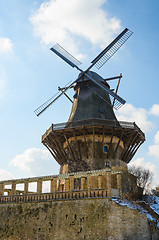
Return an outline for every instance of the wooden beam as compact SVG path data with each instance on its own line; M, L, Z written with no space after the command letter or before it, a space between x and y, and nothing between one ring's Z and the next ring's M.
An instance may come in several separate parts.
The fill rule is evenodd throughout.
M50 145L52 145L52 150L53 148L55 152L56 150L56 154L60 157L58 158L63 160L63 157L63 156L59 148L54 140L54 138L49 135L47 138L48 138ZM63 162L65 161L61 161Z
M134 147L134 143L135 145L138 138L138 134L135 136L134 137L132 140L130 145L129 146L122 159L123 159L124 162L125 160L133 148Z
M49 150L52 156L56 159L56 157L53 151L48 145L45 141L43 141L43 145Z
M56 150L61 157L61 158L66 160L67 162L67 159L61 150L56 140L56 138L52 137L52 141L56 147Z
M64 136L68 146L70 153L72 156L75 161L75 156L72 150L68 139L64 132L63 131L63 136Z
M82 126L83 134L84 142L85 146L86 156L88 159L88 148L85 134L86 132L85 128L83 127Z
M132 153L135 148L138 144L139 143L134 143L136 144L132 144L130 148L128 150L126 154L123 159L127 164L127 161L129 160L126 160L130 158L129 157Z
M131 144L133 141L135 135L134 132L129 136L129 138L126 145L123 150L121 154L120 159L122 160L127 151L127 150L131 145Z
M112 146L112 142L114 135L114 129L113 129L111 137L108 148L108 150L107 159L110 155L110 153Z
M73 128L72 130L75 141L77 149L79 159L82 159L79 146L77 140L76 136L75 131Z
M95 127L93 125L93 158L95 158Z
M139 148L144 142L146 140L142 140L138 145L136 148L136 150L135 148L132 154L132 158L133 157Z
M103 130L102 142L102 146L104 143L105 131L105 127Z
M115 94L117 94L120 82L121 78L122 78L122 74L120 74L118 81L118 83L116 89ZM114 107L115 99L114 97L113 105Z
M113 158L115 158L118 148L123 136L124 132L122 131L119 139L113 154Z
M60 148L66 160L67 160L68 157L66 152L65 149L64 149L62 144L61 143L59 138L57 134L54 133L56 132L52 132L52 133L54 136L54 137L57 141Z
M43 142L43 143L45 146L49 151L55 160L61 165L61 162L59 158L55 152L54 151L54 150L49 147L47 143Z
M140 142L136 147L132 153L131 156L129 156L127 163L131 162L130 161L133 157L139 148L143 143L144 141L143 140L141 141Z

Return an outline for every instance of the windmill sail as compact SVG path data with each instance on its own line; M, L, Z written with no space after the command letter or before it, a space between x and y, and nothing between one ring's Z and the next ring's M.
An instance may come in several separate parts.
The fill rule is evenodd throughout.
M102 67L114 54L128 39L132 34L133 32L126 28L125 29L125 30L118 35L96 58L91 62L92 64L84 71L77 66L81 64L81 63L63 48L58 44L54 45L50 50L51 50L71 66L77 68L81 73L77 79L70 84L66 86L66 87L60 94L58 93L51 98L39 107L34 111L37 116L38 116L43 112L60 97L70 88L84 76L84 75L93 82L108 93L111 101L111 106L117 109L124 104L125 104L126 101L119 96L104 85L103 83L92 77L89 71L95 65L98 69Z
M63 48L58 44L55 45L51 48L49 49L51 50L57 55L70 65L73 67L76 67L77 69L77 65L78 66L83 63L81 63L81 62L74 57Z
M133 32L126 28L125 28L123 32L118 35L117 38L115 38L101 53L90 63L92 63L91 67L95 65L98 68L96 69L100 69L116 52L128 39L133 33Z
M57 92L54 96L49 99L43 104L37 108L34 112L38 117L40 114L41 114L51 105L60 97L70 88L71 88L76 81L76 80L74 81L70 81L67 85L66 84L64 89L59 95L59 92Z

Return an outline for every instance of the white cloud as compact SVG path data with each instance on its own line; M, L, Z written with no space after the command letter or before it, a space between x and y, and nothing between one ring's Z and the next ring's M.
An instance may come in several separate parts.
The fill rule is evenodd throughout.
M131 166L142 167L145 169L148 169L153 172L154 172L156 166L152 163L150 162L146 162L145 163L144 158L138 158L132 162L127 165Z
M159 116L159 104L154 104L150 110L150 114L157 116Z
M13 46L11 40L8 38L0 38L0 54L3 53L8 53L13 51Z
M8 171L3 169L0 169L0 181L4 180L13 179L14 178L12 174Z
M149 147L149 151L148 154L155 157L155 158L159 158L159 132L158 130L154 138L154 142L155 144L154 145L150 145Z
M91 2L88 0L67 0L51 0L44 3L42 3L40 7L30 18L31 21L34 26L34 32L37 37L40 37L41 41L46 44L53 44L57 42L69 51L71 51L77 58L79 53L78 48L80 41L78 41L78 38L82 38L86 40L92 44L102 48L111 41L115 34L119 33L121 27L120 20L115 17L109 17L108 13L102 9L102 5L107 1L105 0L92 0Z
M35 176L51 174L57 174L58 172L58 168L59 168L55 161L51 156L48 150L45 150L37 148L32 148L25 150L24 153L16 155L10 162L9 165L12 166L16 167L25 172L26 175L25 176L29 174L29 176Z
M158 130L154 138L154 142L157 144L159 144L159 132Z
M148 154L155 157L155 158L159 158L159 145L151 145L150 147L149 145L149 150Z
M137 108L135 107L131 104L126 104L121 108L120 108L116 113L118 120L122 121L126 121L135 122L138 126L140 128L145 132L149 132L152 126L151 120L150 122L148 119L148 111L147 111L143 108Z

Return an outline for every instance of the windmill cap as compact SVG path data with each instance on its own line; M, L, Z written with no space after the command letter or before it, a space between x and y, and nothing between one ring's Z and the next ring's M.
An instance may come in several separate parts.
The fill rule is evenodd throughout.
M87 73L88 75L96 80L97 80L105 84L106 85L108 85L106 86L110 88L109 84L105 81L104 80L102 77L95 72L91 71L88 71ZM80 82L87 81L91 81L85 74L81 73L80 72L79 77L81 76L82 77L78 80L78 84Z

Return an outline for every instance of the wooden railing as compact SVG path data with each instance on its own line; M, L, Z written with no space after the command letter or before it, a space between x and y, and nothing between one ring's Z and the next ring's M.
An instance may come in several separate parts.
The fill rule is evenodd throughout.
M119 121L111 120L93 119L86 119L88 120L84 120L78 121L68 122L53 124L51 126L42 137L42 141L44 140L49 133L56 130L60 130L70 128L74 128L82 126L82 127L91 126L97 126L101 125L103 126L119 128L134 129L138 131L141 136L145 138L145 135L141 130L135 123L136 122L131 122Z

